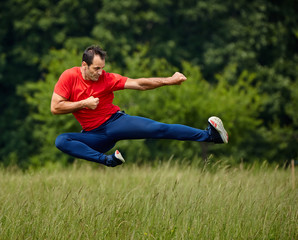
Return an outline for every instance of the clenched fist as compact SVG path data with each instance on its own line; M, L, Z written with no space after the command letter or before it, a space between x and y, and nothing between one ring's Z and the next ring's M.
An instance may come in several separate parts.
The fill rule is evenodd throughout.
M183 83L183 82L187 80L187 79L182 73L178 72L174 73L176 74L172 74L174 75L168 79L170 79L170 84L173 85L179 85Z
M84 101L84 107L85 107L92 110L96 109L96 108L99 103L99 98L95 98L92 96L90 96L90 97L82 101Z

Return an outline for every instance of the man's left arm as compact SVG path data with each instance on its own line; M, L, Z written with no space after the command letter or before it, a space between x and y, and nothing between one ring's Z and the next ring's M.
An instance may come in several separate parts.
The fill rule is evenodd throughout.
M165 78L142 78L134 79L128 78L124 86L125 89L144 90L148 90L157 88L162 86L169 85L179 85L183 83L187 79L182 73L176 72L173 76Z

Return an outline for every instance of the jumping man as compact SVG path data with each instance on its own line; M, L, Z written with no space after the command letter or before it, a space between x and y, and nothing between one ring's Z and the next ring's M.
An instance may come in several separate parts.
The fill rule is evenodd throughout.
M135 116L131 116L121 111L118 106L113 105L114 91L126 89L143 90L153 89L167 85L180 85L187 79L182 73L176 72L173 76L166 78L142 78L134 79L126 77L113 73L104 72L106 52L97 46L90 46L83 52L82 63L80 67L74 67L63 72L55 86L51 103L51 112L54 114L65 114L72 113L81 125L83 130L79 133L64 133L58 136L55 143L58 149L72 156L103 164L107 166L114 167L125 162L120 152L117 149L114 154L110 155L104 154L115 146L117 141L127 139L168 139L185 140L201 142L228 143L228 135L221 120L217 117L210 117L208 120L209 125L206 131L179 124L168 124L162 123L146 118Z

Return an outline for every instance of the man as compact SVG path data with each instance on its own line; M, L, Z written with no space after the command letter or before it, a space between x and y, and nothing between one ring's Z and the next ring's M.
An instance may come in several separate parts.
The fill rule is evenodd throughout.
M106 52L97 46L92 46L87 48L83 54L81 67L74 67L63 72L55 86L51 103L51 112L54 114L65 114L72 113L79 122L83 129L81 133L65 133L58 136L55 143L58 149L72 156L103 164L107 166L114 167L121 164L125 161L120 152L117 149L114 154L110 155L103 154L114 147L117 141L125 139L169 139L212 142L217 143L228 143L228 135L221 120L215 116L208 119L209 125L206 131L178 124L168 124L157 122L153 120L141 117L131 116L120 111L119 107L112 104L114 96L112 92L124 89L147 90L152 89L167 85L179 85L187 80L183 74L176 72L173 76L166 78L143 78L133 79L116 74L104 72Z

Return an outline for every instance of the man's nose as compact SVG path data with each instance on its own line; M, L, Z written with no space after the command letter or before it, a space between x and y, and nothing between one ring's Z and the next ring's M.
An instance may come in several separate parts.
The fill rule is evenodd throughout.
M102 73L102 69L99 69L98 72L99 75L103 74Z

